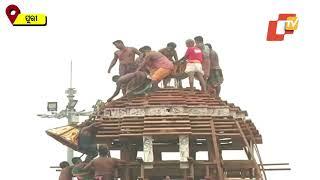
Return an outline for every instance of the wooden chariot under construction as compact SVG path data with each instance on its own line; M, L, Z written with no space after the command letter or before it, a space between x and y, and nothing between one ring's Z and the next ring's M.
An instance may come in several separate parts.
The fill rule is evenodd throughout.
M252 121L247 118L247 112L232 104L215 97L207 93L185 89L174 89L164 88L145 95L130 97L123 97L108 103L101 103L91 116L92 121L102 122L97 132L95 140L97 144L107 144L110 150L118 150L122 160L126 160L128 164L118 167L116 177L122 180L161 180L166 176L178 180L198 180L202 179L213 180L242 179L266 179L265 170L290 170L290 168L263 168L267 165L285 166L289 163L275 164L263 164L260 155L257 144L262 144L262 138ZM80 151L78 147L79 125L54 128L46 131L48 135L75 150ZM223 153L232 150L236 150L245 154L245 158L228 160L224 159ZM176 160L166 160L162 155L167 152L176 152ZM196 158L196 152L207 153L207 160L202 160ZM138 152L143 153L142 158L137 158Z
M103 123L96 136L96 140L98 144L108 144L111 150L120 150L121 154L121 159L129 162L127 166L120 168L121 179L130 180L139 178L157 180L169 176L173 179L207 179L214 180L237 179L265 179L264 167L259 155L257 144L262 144L262 138L252 121L246 118L247 112L242 110L238 107L219 98L215 98L208 94L197 91L193 92L187 89L161 89L144 96L129 97L124 97L108 103L102 108L95 112L95 120ZM222 153L229 150L243 150L248 158L245 160L223 160ZM162 159L162 152L179 152L180 160L174 161L166 161ZM197 160L196 153L200 151L208 152L208 160ZM143 158L137 158L137 151L143 151Z

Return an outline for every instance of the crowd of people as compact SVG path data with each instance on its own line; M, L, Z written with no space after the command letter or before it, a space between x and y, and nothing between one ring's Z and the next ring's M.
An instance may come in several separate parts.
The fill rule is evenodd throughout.
M175 79L178 88L182 88L181 77L181 73L185 73L189 78L189 84L192 91L194 90L194 78L198 79L201 87L201 91L211 93L217 96L219 96L223 79L222 71L219 65L219 60L217 54L209 43L205 44L202 36L196 36L195 38L186 40L186 52L183 57L179 59L176 50L177 45L173 42L168 43L166 47L157 51L152 50L150 46L142 46L139 50L133 47L126 47L123 42L124 41L118 40L114 41L113 43L118 50L114 53L114 57L108 69L109 74L119 59L119 76L116 76L112 79L118 84L115 93L107 100L110 101L119 94L120 89L125 96L131 90L145 82L150 82L151 88L153 91L160 87L158 86L159 82L163 81L164 87L167 87L170 82L171 78Z
M114 158L111 158L109 150L107 145L99 145L98 152L100 157L95 158L89 155L87 155L84 161L79 157L75 157L71 160L73 165L71 165L66 161L61 162L59 166L61 169L60 173L59 180L72 180L74 176L78 180L111 180L118 179L119 175L117 170L119 166L124 165L127 163L126 161ZM170 176L165 176L163 180L171 180Z
M59 180L72 180L73 177L75 177L79 180L114 180L114 177L116 177L115 171L118 166L127 163L124 161L119 159L113 158L110 157L110 153L107 146L103 145L100 145L98 149L99 155L99 157L95 158L91 157L93 156L87 155L87 156L83 162L80 157L76 157L72 159L72 161L73 165L71 167L68 162L64 161L60 163L61 172L60 173Z
M143 87L141 91L147 88L154 90L158 89L159 82L163 81L164 87L167 87L173 77L178 88L182 88L182 83L181 81L184 77L189 77L189 85L192 92L194 89L194 78L200 81L201 91L210 93L219 96L223 79L222 71L219 65L219 60L217 54L212 48L211 44L205 44L202 36L198 36L193 39L186 40L186 51L183 57L179 59L176 50L177 45L173 42L168 43L166 47L157 51L152 50L150 46L142 46L139 50L133 47L126 47L121 40L114 41L113 43L118 50L114 53L114 57L108 69L109 74L119 59L119 76L114 76L113 79L117 85L116 92L107 100L110 101L119 94L121 90L124 95L128 94L133 90L137 90L137 87ZM107 146L101 145L97 148L95 141L95 135L101 123L88 120L81 124L79 134L78 142L80 151L87 155L83 162L80 157L72 158L72 167L65 161L60 163L61 172L58 180L72 180L73 176L80 180L112 180L115 176L115 169L121 164L127 163L125 161L117 159L111 157ZM163 179L170 180L168 175ZM96 156L99 152L99 157ZM180 74L186 74L186 76Z

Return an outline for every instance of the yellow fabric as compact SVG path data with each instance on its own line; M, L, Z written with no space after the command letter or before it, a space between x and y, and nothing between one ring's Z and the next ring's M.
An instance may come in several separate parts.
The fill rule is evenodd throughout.
M151 70L151 79L154 81L160 81L164 79L171 74L171 70L170 69L158 68L160 69Z

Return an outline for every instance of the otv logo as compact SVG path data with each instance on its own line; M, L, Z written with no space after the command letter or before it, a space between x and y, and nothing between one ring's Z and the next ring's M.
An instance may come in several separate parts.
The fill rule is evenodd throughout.
M298 16L297 18L296 14L279 14L278 20L274 21L269 21L268 31L267 36L267 41L280 41L284 40L284 36L287 34L293 34L296 29L297 31L298 25ZM277 29L279 20L280 22L285 21L284 33L278 34L277 33Z

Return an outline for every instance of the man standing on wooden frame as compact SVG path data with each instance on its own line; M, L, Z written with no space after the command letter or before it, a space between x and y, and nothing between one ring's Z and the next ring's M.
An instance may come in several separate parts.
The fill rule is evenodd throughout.
M113 43L118 50L114 53L114 57L108 69L108 73L110 73L113 67L117 62L119 58L119 75L122 76L126 74L134 72L136 70L137 66L135 62L135 55L139 55L141 54L136 48L132 47L126 47L123 42L124 41L118 40L117 40L113 42ZM123 90L123 94L125 94L125 90L123 87L122 92Z

